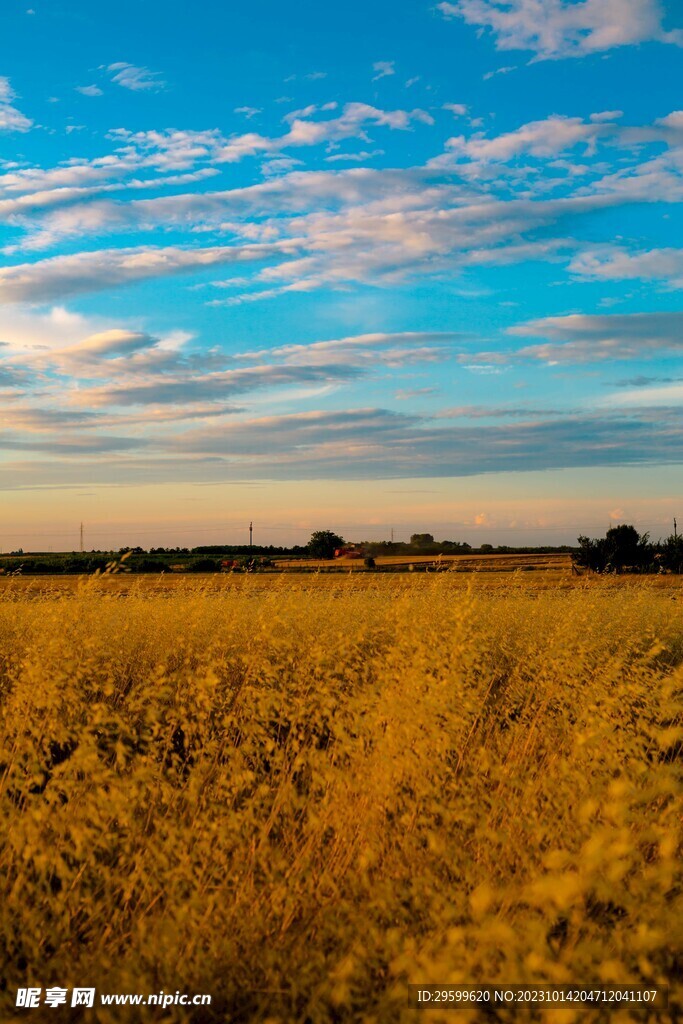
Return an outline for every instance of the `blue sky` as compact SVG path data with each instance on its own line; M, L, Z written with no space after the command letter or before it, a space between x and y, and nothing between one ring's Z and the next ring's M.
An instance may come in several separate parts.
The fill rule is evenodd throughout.
M683 102L683 13L660 0L462 0L441 3L349 2L345 6L163 2L20 4L7 0L0 46L0 479L7 496L0 517L1 546L70 546L78 520L86 519L93 547L127 541L189 543L238 536L244 521L255 519L263 542L303 539L310 529L329 526L356 537L429 530L443 536L498 543L564 541L626 519L657 535L667 533L681 491Z

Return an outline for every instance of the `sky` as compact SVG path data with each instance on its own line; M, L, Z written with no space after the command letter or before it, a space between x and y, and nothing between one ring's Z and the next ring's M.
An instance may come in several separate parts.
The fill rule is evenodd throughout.
M256 544L305 543L312 530L331 528L350 539L407 539L413 531L476 544L572 543L579 532L597 536L620 521L665 537L681 507L683 362L683 9L673 0L347 0L346 4L157 0L3 2L0 66L0 549L75 549L83 521L86 548L246 542L251 520Z

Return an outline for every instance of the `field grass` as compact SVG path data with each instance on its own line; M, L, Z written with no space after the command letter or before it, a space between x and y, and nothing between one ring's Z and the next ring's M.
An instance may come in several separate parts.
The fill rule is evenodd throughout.
M683 590L680 580L553 580L551 572L490 574L207 577L202 579L3 580L0 601L0 1020L14 1019L17 986L92 985L104 992L207 992L214 997L210 1010L97 1008L83 1014L82 1020L232 1022L481 1020L475 1011L417 1013L408 1008L407 983L670 983L672 1007L655 1018L667 1024L683 1019L683 900L681 874L683 763ZM598 1011L525 1011L524 1020L602 1020ZM76 1019L76 1011L32 1010L29 1019ZM644 1019L643 1012L621 1009L604 1016L615 1022ZM499 1010L492 1020L518 1020L514 1010Z

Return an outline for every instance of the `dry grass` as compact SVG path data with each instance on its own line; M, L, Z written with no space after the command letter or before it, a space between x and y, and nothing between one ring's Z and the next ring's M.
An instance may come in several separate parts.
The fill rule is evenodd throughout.
M0 963L6 963L3 1019L9 1019L17 985L95 985L108 992L212 992L212 1012L155 1014L166 1021L409 1021L405 984L459 982L675 982L683 968L683 900L680 880L682 763L683 593L679 585L613 581L542 590L521 573L493 585L465 589L461 577L248 577L155 583L108 578L45 588L45 581L8 581L0 607ZM149 1020L132 1010L96 1010L88 1018L96 1021ZM660 1022L681 1020L683 1004L678 990ZM643 1018L624 1009L609 1016L615 1022ZM585 1018L564 1010L557 1019L566 1023Z

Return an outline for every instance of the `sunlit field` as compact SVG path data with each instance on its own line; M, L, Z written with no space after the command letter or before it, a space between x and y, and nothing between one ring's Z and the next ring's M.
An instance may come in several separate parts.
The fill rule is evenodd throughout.
M425 555L421 554L377 555L374 561L379 569L407 569L411 566L416 570L446 570L469 573L524 571L559 571L567 575L571 570L571 555L566 553L487 554L473 553L468 555L458 554ZM363 571L363 559L344 556L332 561L306 558L300 559L289 558L285 559L275 558L275 564L281 569L298 569L317 568L333 570Z
M14 1010L17 986L92 985L105 992L211 992L212 1007L160 1010L102 1007L83 1012L82 1020L227 1022L481 1020L477 1011L417 1013L408 1006L407 983L671 984L670 1008L651 1020L683 1020L683 898L680 873L683 751L683 588L680 577L589 580L522 570L514 573L167 578L3 579L0 588L0 961L3 966L0 1019L78 1019L79 1010ZM597 1010L497 1011L489 1020L603 1020ZM614 1021L646 1019L641 1009L605 1012Z

